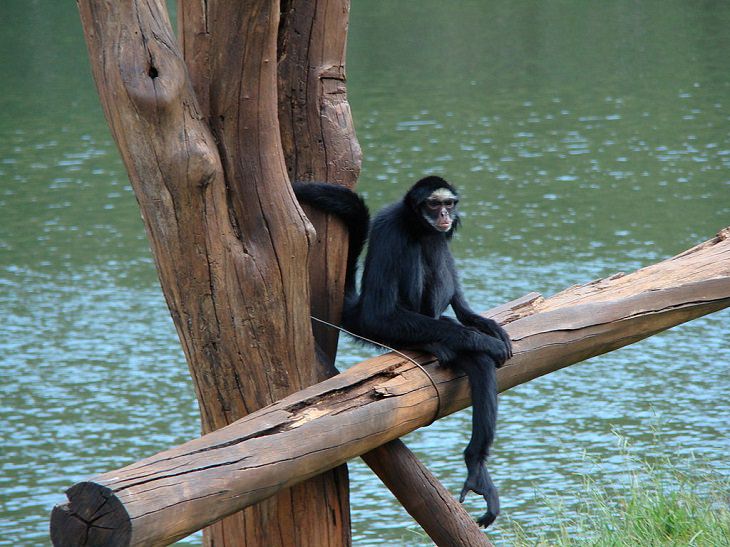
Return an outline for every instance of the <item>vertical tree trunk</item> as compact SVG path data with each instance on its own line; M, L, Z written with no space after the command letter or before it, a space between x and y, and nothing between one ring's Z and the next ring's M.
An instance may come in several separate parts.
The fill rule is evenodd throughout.
M279 115L281 136L289 175L292 180L329 182L353 188L360 172L361 155L347 98L345 80L345 57L350 0L288 0L282 4L282 18L279 34ZM340 319L347 253L345 229L338 220L311 208L306 208L307 215L316 229L318 244L313 247L310 259L310 285L312 292L312 315L338 324ZM313 327L316 341L332 363L337 350L338 330L315 323Z
M142 212L164 294L187 357L200 407L203 433L211 431L323 378L311 360L314 354L309 312L308 262L311 228L291 192L278 129L276 56L279 4L267 0L183 2L180 7L184 50L190 52L190 78L170 25L163 0L116 2L78 0L94 74L104 110L126 166ZM315 487L305 483L215 525L205 536L209 545L343 545L350 539L339 497L331 501L319 478Z
M278 39L278 111L281 139L290 180L307 181L315 180L341 184L353 188L360 170L361 155L346 94L344 67L350 0L286 0L282 3ZM339 221L309 208L306 213L316 230L317 244L311 249L309 267L311 298L311 311L314 316L335 323L340 321L347 253L347 233ZM324 493L333 522L341 525L340 545L350 545L349 480L347 466L343 465L310 480L311 488ZM315 339L327 361L318 365L319 382L336 373L334 364L337 348L338 332L315 323L313 327ZM308 545L337 545L326 538L337 538L335 530L319 537L312 537Z
M353 188L360 171L361 155L347 98L345 70L346 43L350 1L346 0L290 0L282 3L282 17L279 33L279 115L281 136L290 179L301 181L322 181ZM480 546L489 544L486 537L461 505L400 440L395 440L366 454L362 457L436 543L443 546L460 545ZM333 323L340 324L347 254L347 234L339 220L312 208L304 208L316 229L317 240L310 257L310 282L313 316ZM314 322L313 329L318 346L329 360L330 374L335 374L334 361L337 348L338 330ZM347 484L343 479L340 495L345 497ZM346 466L335 468L346 476Z

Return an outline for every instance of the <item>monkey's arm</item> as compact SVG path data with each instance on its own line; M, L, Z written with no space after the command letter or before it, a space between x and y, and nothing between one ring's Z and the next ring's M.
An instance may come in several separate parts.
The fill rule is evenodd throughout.
M467 329L455 322L445 321L427 316L407 308L403 303L409 301L400 292L423 286L422 272L404 267L416 263L420 260L416 250L392 227L382 230L376 224L371 235L370 246L363 275L361 295L356 321L358 333L386 344L403 348L424 348L428 345L442 345L452 351L500 351L494 339L471 329Z
M485 333L502 341L506 347L507 354L505 360L512 357L512 345L510 337L504 329L494 320L483 317L472 310L466 301L460 288L457 286L451 305L458 319L463 325L475 328Z

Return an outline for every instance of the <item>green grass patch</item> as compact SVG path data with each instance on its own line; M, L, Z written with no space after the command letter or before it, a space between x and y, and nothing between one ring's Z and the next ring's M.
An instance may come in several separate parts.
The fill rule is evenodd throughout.
M594 481L589 474L582 474L583 488L579 495L579 503L569 511L552 497L544 497L549 507L545 521L553 531L536 539L513 521L504 527L500 544L522 547L530 546L661 547L730 547L730 480L697 461L685 462L686 469L679 469L668 456L651 463L633 458L630 454L625 440L619 437L622 453L626 460L627 488L610 490Z

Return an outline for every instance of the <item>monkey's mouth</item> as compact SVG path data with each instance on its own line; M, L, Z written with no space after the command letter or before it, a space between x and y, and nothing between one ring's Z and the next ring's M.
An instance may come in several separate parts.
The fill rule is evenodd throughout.
M443 220L445 221L440 221L436 223L436 227L440 230L443 231L447 231L451 228L452 222L453 221L447 220Z

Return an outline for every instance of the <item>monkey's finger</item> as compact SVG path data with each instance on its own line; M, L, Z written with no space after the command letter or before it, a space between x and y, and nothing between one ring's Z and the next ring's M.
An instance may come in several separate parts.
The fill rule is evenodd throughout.
M459 498L459 502L462 503L464 502L467 495L470 490L471 489L467 486L465 484L461 491Z
M507 350L508 358L510 358L513 356L513 352L512 343L510 338L508 334L503 330L500 334L500 338L503 342L505 345Z

